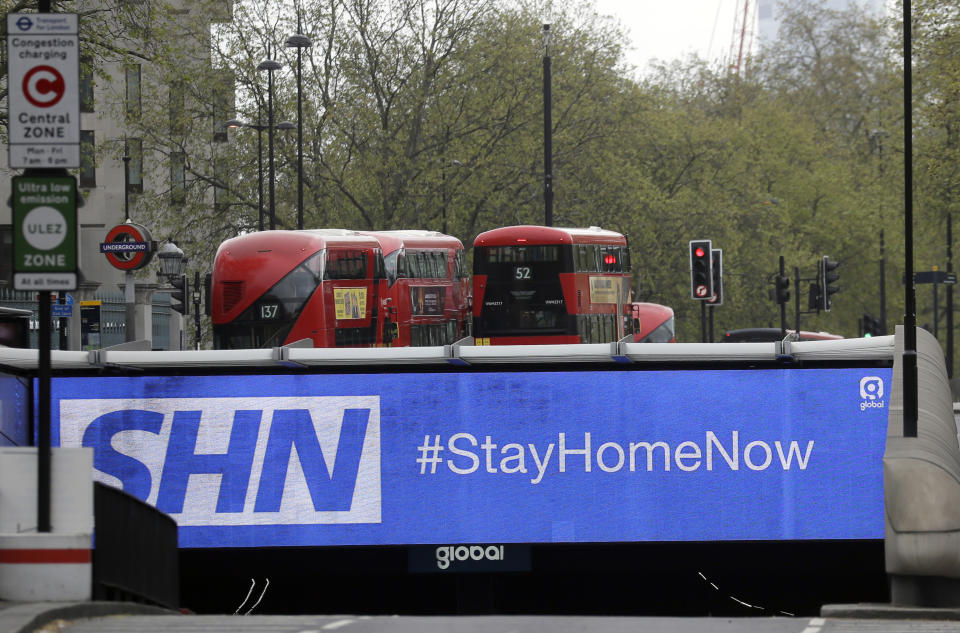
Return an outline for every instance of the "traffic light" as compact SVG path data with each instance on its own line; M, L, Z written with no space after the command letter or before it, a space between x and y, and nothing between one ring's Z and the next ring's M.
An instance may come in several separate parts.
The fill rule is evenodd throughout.
M713 306L722 305L723 301L722 263L722 249L711 249L712 296L708 301L708 305Z
M884 332L879 319L872 316L872 315L865 313L862 318L863 337L883 336Z
M809 285L808 298L808 310L818 310L820 305L820 288L819 283L812 283Z
M771 298L778 304L786 304L790 298L789 286L790 282L789 278L784 275L777 274L774 279L775 287L770 292Z
M176 290L170 293L171 299L171 308L183 315L189 314L189 282L186 275L181 275L178 277L174 277L170 282Z
M839 273L834 272L840 263L832 260L827 256L823 256L820 261L819 266L820 302L820 308L824 311L830 311L832 304L831 296L840 290L839 286L831 285L839 279Z
M690 258L691 292L691 298L698 300L708 300L712 298L713 294L712 253L711 240L693 240L689 242Z

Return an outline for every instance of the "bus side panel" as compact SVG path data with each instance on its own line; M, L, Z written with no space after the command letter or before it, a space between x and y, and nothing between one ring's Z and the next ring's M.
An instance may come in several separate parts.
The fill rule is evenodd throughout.
M320 287L313 294L304 307L294 326L284 342L285 345L306 338L312 339L314 347L334 347L333 331L327 327L328 320L326 314L329 310L332 315L332 304L324 298L324 289L331 282L322 282Z
M347 331L365 328L369 329L372 325L373 302L375 294L372 290L373 281L369 279L358 280L329 280L322 283L324 301L324 339L329 341L328 347L337 347L337 330ZM362 297L364 309L358 318L338 318L338 297L344 291L352 291L348 296L354 301ZM379 336L371 333L362 337L369 342L359 344L359 346L366 347L374 346ZM341 302L340 309L340 316L344 316L343 311L350 312L350 307L344 304L344 298L340 296ZM361 297L356 296L358 290L362 290ZM358 344L347 344L346 346L354 347Z

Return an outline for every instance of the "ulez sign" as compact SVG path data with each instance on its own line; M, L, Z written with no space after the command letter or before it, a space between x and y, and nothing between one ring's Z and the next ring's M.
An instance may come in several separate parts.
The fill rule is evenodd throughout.
M7 29L9 132L9 164L11 168L80 168L79 56L78 49L78 20L76 14L60 13L24 13L7 15Z
M59 177L16 177L12 179L12 195L14 238L13 251L14 289L19 290L71 290L77 287L77 237L76 182L72 176Z

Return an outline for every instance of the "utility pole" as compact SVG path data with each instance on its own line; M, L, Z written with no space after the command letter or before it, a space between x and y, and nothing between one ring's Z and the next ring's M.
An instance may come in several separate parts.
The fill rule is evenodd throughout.
M544 44L543 71L544 125L544 162L545 166L544 179L545 226L553 226L552 143L552 113L550 41L550 24L543 24L543 31Z

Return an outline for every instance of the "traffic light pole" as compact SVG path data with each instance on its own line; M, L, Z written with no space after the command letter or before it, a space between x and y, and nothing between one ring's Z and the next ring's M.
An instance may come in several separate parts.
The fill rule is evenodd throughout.
M711 305L708 309L708 314L709 334L707 342L715 342L714 323L714 307Z
M801 313L800 294L800 284L801 280L799 267L795 267L794 271L795 273L795 288L794 293L795 315L795 320L794 327L795 331L798 335L801 329L800 322Z
M707 333L707 309L705 301L700 301L701 311L701 341L705 343L708 342Z
M786 318L786 302L780 302L780 311L781 333L781 338L785 338L787 329ZM780 255L779 258L779 277L785 279L785 263L784 256Z

